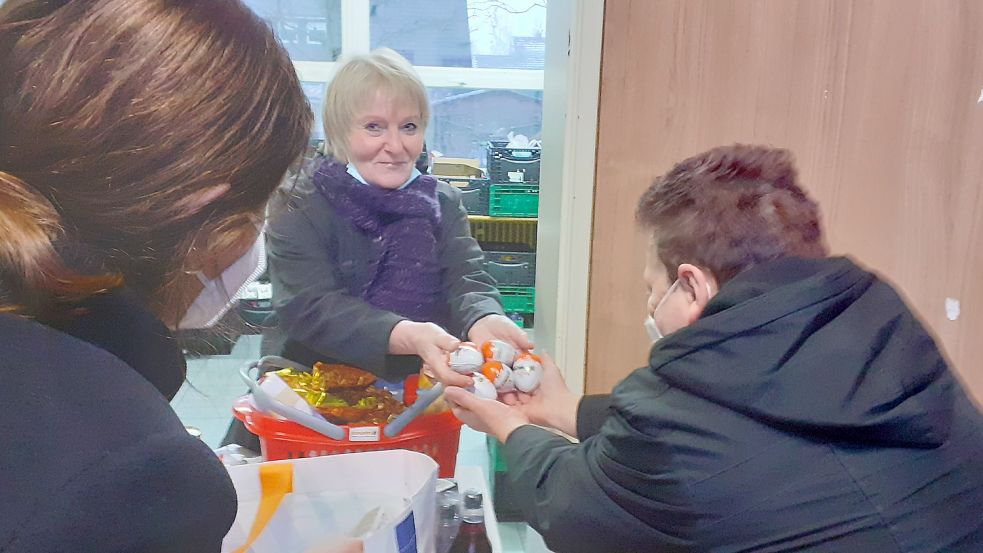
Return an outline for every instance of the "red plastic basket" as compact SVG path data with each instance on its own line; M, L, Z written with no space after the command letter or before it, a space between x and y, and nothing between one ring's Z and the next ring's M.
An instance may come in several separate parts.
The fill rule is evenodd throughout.
M454 478L462 423L449 412L420 416L409 424L399 435L393 438L386 437L378 426L362 426L354 428L378 429L378 441L362 441L334 440L294 422L272 416L256 409L248 395L238 399L233 407L234 416L243 422L246 428L259 437L263 455L266 460L279 460L383 450L406 449L426 454L438 462L440 478Z

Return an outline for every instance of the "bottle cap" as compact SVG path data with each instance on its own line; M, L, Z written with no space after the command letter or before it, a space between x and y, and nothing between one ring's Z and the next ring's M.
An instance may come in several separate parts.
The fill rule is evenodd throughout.
M476 509L482 509L482 495L476 490L468 490L464 497L464 508L469 510Z

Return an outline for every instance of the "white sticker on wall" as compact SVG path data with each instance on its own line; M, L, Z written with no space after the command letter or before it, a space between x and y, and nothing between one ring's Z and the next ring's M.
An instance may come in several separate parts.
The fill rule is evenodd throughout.
M983 103L983 89L981 89L980 97L978 99L978 103Z
M945 298L945 309L947 318L951 321L955 321L959 318L960 314L960 303L958 299L952 298Z

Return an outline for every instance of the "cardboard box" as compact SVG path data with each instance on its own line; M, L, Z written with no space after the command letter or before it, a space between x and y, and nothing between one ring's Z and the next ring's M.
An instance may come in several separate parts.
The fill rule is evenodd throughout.
M433 175L439 177L456 177L479 178L483 177L483 172L480 168L480 161L476 159L456 158L441 157L434 160L432 171Z

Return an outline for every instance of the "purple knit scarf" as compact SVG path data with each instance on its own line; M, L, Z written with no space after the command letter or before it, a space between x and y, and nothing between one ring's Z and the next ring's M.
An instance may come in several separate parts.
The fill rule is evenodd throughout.
M437 181L429 175L422 175L400 190L389 190L361 183L348 173L346 164L326 161L314 175L313 181L320 193L324 195L338 214L371 239L381 243L382 251L374 266L369 266L369 277L360 295L366 301L375 307L393 312L416 321L434 321L440 316L442 291L440 268L437 247L437 234L440 223L440 208L436 190Z

